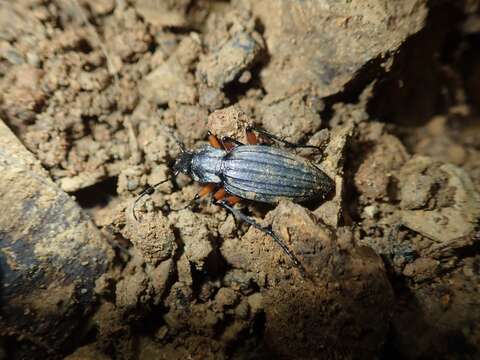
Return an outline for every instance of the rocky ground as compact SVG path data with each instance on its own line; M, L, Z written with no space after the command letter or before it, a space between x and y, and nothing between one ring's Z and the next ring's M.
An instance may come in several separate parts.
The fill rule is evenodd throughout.
M71 359L326 359L419 358L474 359L480 355L480 8L478 0L452 1L405 0L327 1L88 0L1 0L0 5L0 196L2 211L0 215L0 359L66 358ZM162 184L155 193L140 200L133 215L133 201L144 188L167 178L180 151L177 138L193 149L205 143L207 131L244 140L244 124L255 124L287 140L323 147L323 153L301 150L297 153L314 161L335 181L335 191L325 200L303 206L285 201L274 207L245 202L240 208L277 232L301 261L309 276L303 276L271 238L205 200L184 209L200 187L183 174Z

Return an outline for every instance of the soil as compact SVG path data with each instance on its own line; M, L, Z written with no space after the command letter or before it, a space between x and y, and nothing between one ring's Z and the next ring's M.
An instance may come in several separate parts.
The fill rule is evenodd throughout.
M24 0L0 3L0 204L3 210L0 216L0 359L266 359L384 359L474 359L480 356L480 6L480 1L283 1ZM243 201L237 207L280 236L306 269L305 277L270 236L244 223L206 199L191 203L200 186L182 173L173 179L171 169L184 144L190 150L205 144L208 132L246 142L245 126L254 124L288 141L318 146L324 150L289 149L315 162L335 182L335 189L323 199L300 205L285 200L274 206ZM154 192L136 200L143 190L165 180Z

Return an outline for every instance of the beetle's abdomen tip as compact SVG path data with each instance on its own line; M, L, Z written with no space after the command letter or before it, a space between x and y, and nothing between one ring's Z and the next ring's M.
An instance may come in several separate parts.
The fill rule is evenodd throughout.
M324 173L322 174L325 176L319 177L320 181L318 185L319 185L319 189L322 195L322 198L326 198L334 192L336 187L335 181L330 177Z

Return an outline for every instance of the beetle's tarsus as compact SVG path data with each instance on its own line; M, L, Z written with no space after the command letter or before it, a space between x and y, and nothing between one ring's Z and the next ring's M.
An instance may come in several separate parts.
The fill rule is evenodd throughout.
M138 221L135 211L136 206L140 200L140 199L146 195L150 195L153 193L154 189L152 186L149 186L141 192L135 200L132 207L132 213L135 220L136 221Z
M135 212L136 205L137 205L140 199L146 195L150 195L154 193L156 187L170 180L170 178L168 178L164 180L153 185L154 186L149 186L142 191L135 200L133 204L132 209L133 218L138 222L138 219Z
M292 253L288 247L278 235L269 227L264 227L259 224L252 218L244 214L240 211L229 205L226 200L215 201L214 203L224 208L232 213L236 217L244 221L250 225L272 237L275 242L279 245L286 255L290 258L293 263L299 270L302 277L306 277L306 271L305 269L297 257Z

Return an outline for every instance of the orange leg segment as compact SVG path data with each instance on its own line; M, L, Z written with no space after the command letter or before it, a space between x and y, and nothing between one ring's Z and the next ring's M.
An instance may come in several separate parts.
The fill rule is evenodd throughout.
M226 199L227 202L231 205L233 205L237 203L242 200L239 197L235 196L231 195L233 196L228 196Z
M224 188L223 187L219 189L219 190L215 192L213 196L216 201L218 201L222 199L226 196L226 192Z
M197 194L197 196L198 198L203 197L207 195L215 190L215 184L211 183L204 185L199 191Z
M211 133L209 132L208 136L208 140L212 147L220 149L222 148L222 146L217 137Z
M246 132L246 136L248 144L252 145L256 145L258 142L258 140L254 132L251 130L247 128Z

